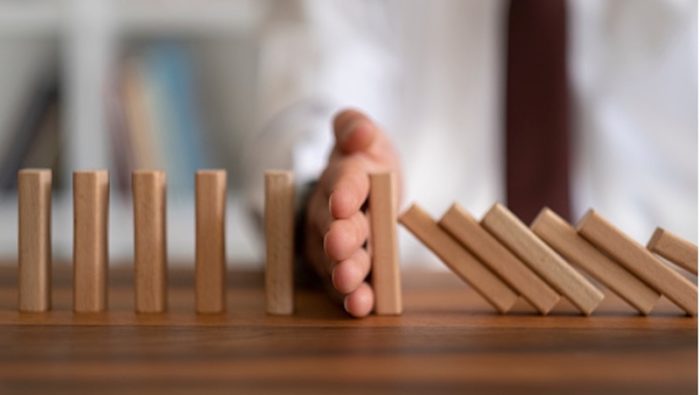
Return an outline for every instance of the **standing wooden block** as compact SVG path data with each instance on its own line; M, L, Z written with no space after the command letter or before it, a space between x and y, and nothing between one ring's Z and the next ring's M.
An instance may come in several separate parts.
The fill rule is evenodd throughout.
M139 313L159 313L165 311L167 307L167 267L166 234L166 174L162 171L151 171L142 170L132 172L132 183L134 218L134 251L135 311Z
M390 172L370 174L369 212L371 232L370 243L370 249L372 257L372 281L375 294L375 312L380 315L400 315L402 311L401 283L397 234L397 214L398 194L395 174Z
M226 170L201 170L196 173L196 264L195 283L196 312L201 313L220 313L226 311L226 264L225 231L227 189Z
M108 225L109 185L108 172L104 170L97 171L85 171L75 172L73 176L74 216L74 312L100 312L107 309L108 246Z
M666 259L691 272L696 275L698 274L698 247L691 242L683 239L678 236L667 231L661 228L657 228L648 243L647 248L651 251Z
M501 204L495 204L482 219L482 225L503 243L555 289L570 300L583 314L590 315L600 303L604 296L594 285L574 269L562 258L529 230L517 217Z
M526 299L542 314L546 314L556 305L560 298L556 291L552 288L519 259L500 243L490 234L466 211L457 204L453 204L441 219L439 223L442 227L478 258L487 265L509 285Z
M39 312L51 310L51 196L52 174L50 169L23 169L18 172L18 229L19 287L18 308L20 312Z
M466 250L437 224L424 210L414 204L400 216L399 221L403 225L442 260L454 273L467 282L501 313L509 311L517 300L519 296L514 292L498 277L494 274Z
M690 315L697 315L697 287L688 280L655 257L648 250L615 227L593 210L589 210L577 225L578 232L596 246L610 255L654 289L666 296Z
M530 226L533 232L560 254L609 288L634 307L642 314L647 315L653 308L661 295L607 256L601 252L576 233L574 228L550 209L544 208Z
M294 217L294 185L293 174L288 171L267 171L265 175L265 222L266 244L266 269L265 274L266 296L266 309L268 314L288 315L293 313L294 307Z

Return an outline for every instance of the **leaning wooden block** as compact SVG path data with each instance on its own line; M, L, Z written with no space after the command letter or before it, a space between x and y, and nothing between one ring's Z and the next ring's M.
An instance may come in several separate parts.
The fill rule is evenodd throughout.
M267 313L272 314L292 314L294 309L294 291L293 287L294 275L294 186L292 173L288 171L267 171L265 175L265 223L266 245L266 265L265 276Z
M108 172L104 170L75 172L73 176L74 224L74 312L100 312L107 309L108 245L108 222L109 188Z
M644 315L649 313L660 298L660 294L640 280L624 268L604 254L576 233L574 228L550 209L544 208L530 226L533 232L569 261L577 266L608 287Z
M153 171L139 170L132 173L132 182L134 225L134 255L135 311L141 313L159 313L165 311L167 307L167 262L166 239L166 174L162 171Z
M659 260L649 251L614 226L593 210L589 210L577 225L578 232L596 246L614 258L651 287L667 297L690 315L697 315L697 287L681 275Z
M220 313L226 311L226 264L225 231L227 189L226 170L201 170L196 173L196 232L195 253L196 257L195 270L195 301L197 313Z
M18 310L24 312L39 312L51 310L51 196L52 174L50 169L23 169L18 172L18 237L19 279Z
M411 232L443 261L454 273L467 282L501 313L509 311L517 300L519 296L512 290L498 277L490 271L447 233L422 209L414 204L400 216L399 222Z
M401 283L398 254L397 228L397 209L398 197L395 177L394 173L378 173L370 175L369 211L371 231L370 239L372 260L372 279L375 296L375 313L382 315L398 315L402 313L402 306Z
M449 233L478 258L487 265L509 285L526 299L542 314L546 314L556 305L560 298L558 294L545 282L490 234L465 210L455 203L444 215L439 222L440 226Z
M481 222L483 226L527 264L556 290L566 297L584 314L590 315L600 303L604 296L594 285L574 269L562 258L541 240L509 210L500 204L495 204L484 217Z
M661 228L657 228L648 243L647 248L651 251L666 259L691 272L696 275L698 274L698 247L691 242L683 239L676 235Z

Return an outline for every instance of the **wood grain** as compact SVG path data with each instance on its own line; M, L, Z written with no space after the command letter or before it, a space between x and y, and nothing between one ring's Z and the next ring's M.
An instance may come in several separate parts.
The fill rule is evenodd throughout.
M219 315L194 315L193 272L184 261L172 264L170 287L170 309L164 314L146 315L133 312L132 262L115 262L110 277L110 311L80 316L71 313L71 270L65 262L54 263L54 310L43 313L21 314L16 313L16 262L0 264L0 384L3 394L69 394L94 392L98 387L100 394L150 393L171 395L188 393L241 394L304 392L310 394L462 393L507 394L691 394L697 393L697 318L687 318L682 311L663 297L649 317L643 317L614 294L608 294L594 316L582 317L565 299L547 316L527 314L531 307L521 299L507 316L496 314L475 291L452 274L411 269L403 271L404 309L403 316L371 316L361 320L351 319L316 286L297 289L297 313L293 316L270 316L265 313L264 272L234 270L228 281L229 312ZM247 263L244 267L262 267L262 263ZM419 262L407 262L409 269Z
M266 280L266 311L270 314L288 315L293 313L294 307L294 187L293 174L288 171L266 171L265 176L265 226L266 248L266 266L265 270Z
M659 260L650 252L641 245L625 234L593 210L589 210L577 225L577 231L593 244L610 255L654 289L670 299L689 314L693 316L697 315L697 287L688 280Z
M372 263L372 281L375 294L375 313L382 315L400 315L402 311L402 302L397 231L397 214L398 194L395 174L388 172L371 174L370 179L369 211L370 221L370 247Z
M434 253L456 274L475 289L494 307L500 312L504 313L510 310L518 299L518 295L505 283L488 269L476 258L466 250L446 232L418 205L414 204L399 217L399 222Z
M544 208L535 219L531 225L533 232L569 261L577 266L609 288L645 315L649 314L660 298L660 294L633 275L623 267L598 250L579 235L573 227L550 209Z
M698 249L697 245L678 236L658 226L646 246L649 250L687 270L696 275L698 274Z
M465 210L457 204L453 204L440 220L439 225L449 233L482 262L486 264L510 286L526 299L542 314L547 314L559 301L559 295L545 282L489 233Z
M18 172L18 251L19 265L18 288L19 295L18 302L18 310L24 312L38 312L51 310L51 263L52 259L51 242L51 198L52 174L50 169L23 169Z
M227 175L225 170L201 170L196 173L196 240L195 247L196 263L195 286L196 312L201 313L223 313L226 309L226 256L225 237L227 186Z
M487 213L482 220L481 224L521 259L527 264L557 291L568 298L572 303L578 307L583 314L590 315L600 303L604 295L589 281L575 270L562 258L534 234L513 214L505 207L496 203Z
M166 220L166 174L162 171L140 170L132 172L132 182L134 225L134 253L135 311L142 313L161 313L167 309L167 271Z
M109 179L107 170L73 172L74 229L74 311L80 313L92 313L104 311L108 306L107 288L108 272L108 222L109 200Z

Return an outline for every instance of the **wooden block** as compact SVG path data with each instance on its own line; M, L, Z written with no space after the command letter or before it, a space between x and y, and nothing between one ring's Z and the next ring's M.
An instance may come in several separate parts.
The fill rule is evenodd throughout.
M196 248L195 289L196 309L197 313L220 313L226 311L226 263L225 230L227 188L227 176L225 170L201 170L196 173Z
M577 226L578 233L619 262L643 281L656 290L667 297L690 315L697 316L697 287L677 272L659 260L649 251L614 226L593 210L589 210L587 214L581 219Z
M510 287L518 292L536 308L541 314L547 314L558 302L560 298L557 292L553 289L518 258L514 255L487 231L465 210L457 204L453 204L443 216L439 222L440 226L448 232L472 253L505 281Z
M293 174L288 171L267 171L265 175L265 222L266 244L266 267L265 274L266 296L266 309L268 314L287 315L292 314L294 309L294 185Z
M86 171L75 172L73 176L74 220L74 312L100 312L106 310L108 305L107 290L108 266L108 219L109 197L109 181L108 172L104 170Z
M390 172L376 173L370 175L369 213L370 219L370 250L372 258L372 281L375 294L375 313L381 315L400 315L402 311L401 283L397 234L397 214L398 194L395 174Z
M641 313L645 315L649 314L660 298L660 294L640 280L624 268L597 249L587 241L577 234L574 228L550 209L544 208L530 226L533 232L561 255L609 288Z
M152 171L140 170L132 172L132 183L134 218L134 267L135 311L139 313L161 313L167 309L167 262L166 239L166 174L162 171Z
M468 283L481 295L501 313L509 311L517 300L518 296L513 290L465 249L445 231L422 209L418 205L414 204L399 217L399 222L431 250L456 274L463 280Z
M698 247L691 242L683 239L676 235L661 228L657 228L648 243L647 248L651 251L666 259L691 272L696 275L698 274Z
M18 254L19 266L18 287L19 291L18 300L18 310L22 312L39 312L51 310L51 198L52 176L51 169L23 169L18 172Z
M583 314L590 315L600 303L604 296L594 285L574 269L561 257L535 235L512 213L506 207L496 203L482 219L482 225L504 244L557 291L568 298Z

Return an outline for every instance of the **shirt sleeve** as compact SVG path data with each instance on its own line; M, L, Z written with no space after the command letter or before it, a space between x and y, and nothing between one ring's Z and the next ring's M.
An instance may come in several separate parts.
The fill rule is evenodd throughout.
M386 115L395 63L387 45L388 28L385 23L382 12L368 2L294 0L270 3L258 35L258 82L256 102L256 130L248 144L245 174L246 199L256 216L263 217L263 174L266 169L290 169L294 171L296 186L304 186L316 179L324 167L333 144L332 119L335 113L345 107L360 107L379 121Z

